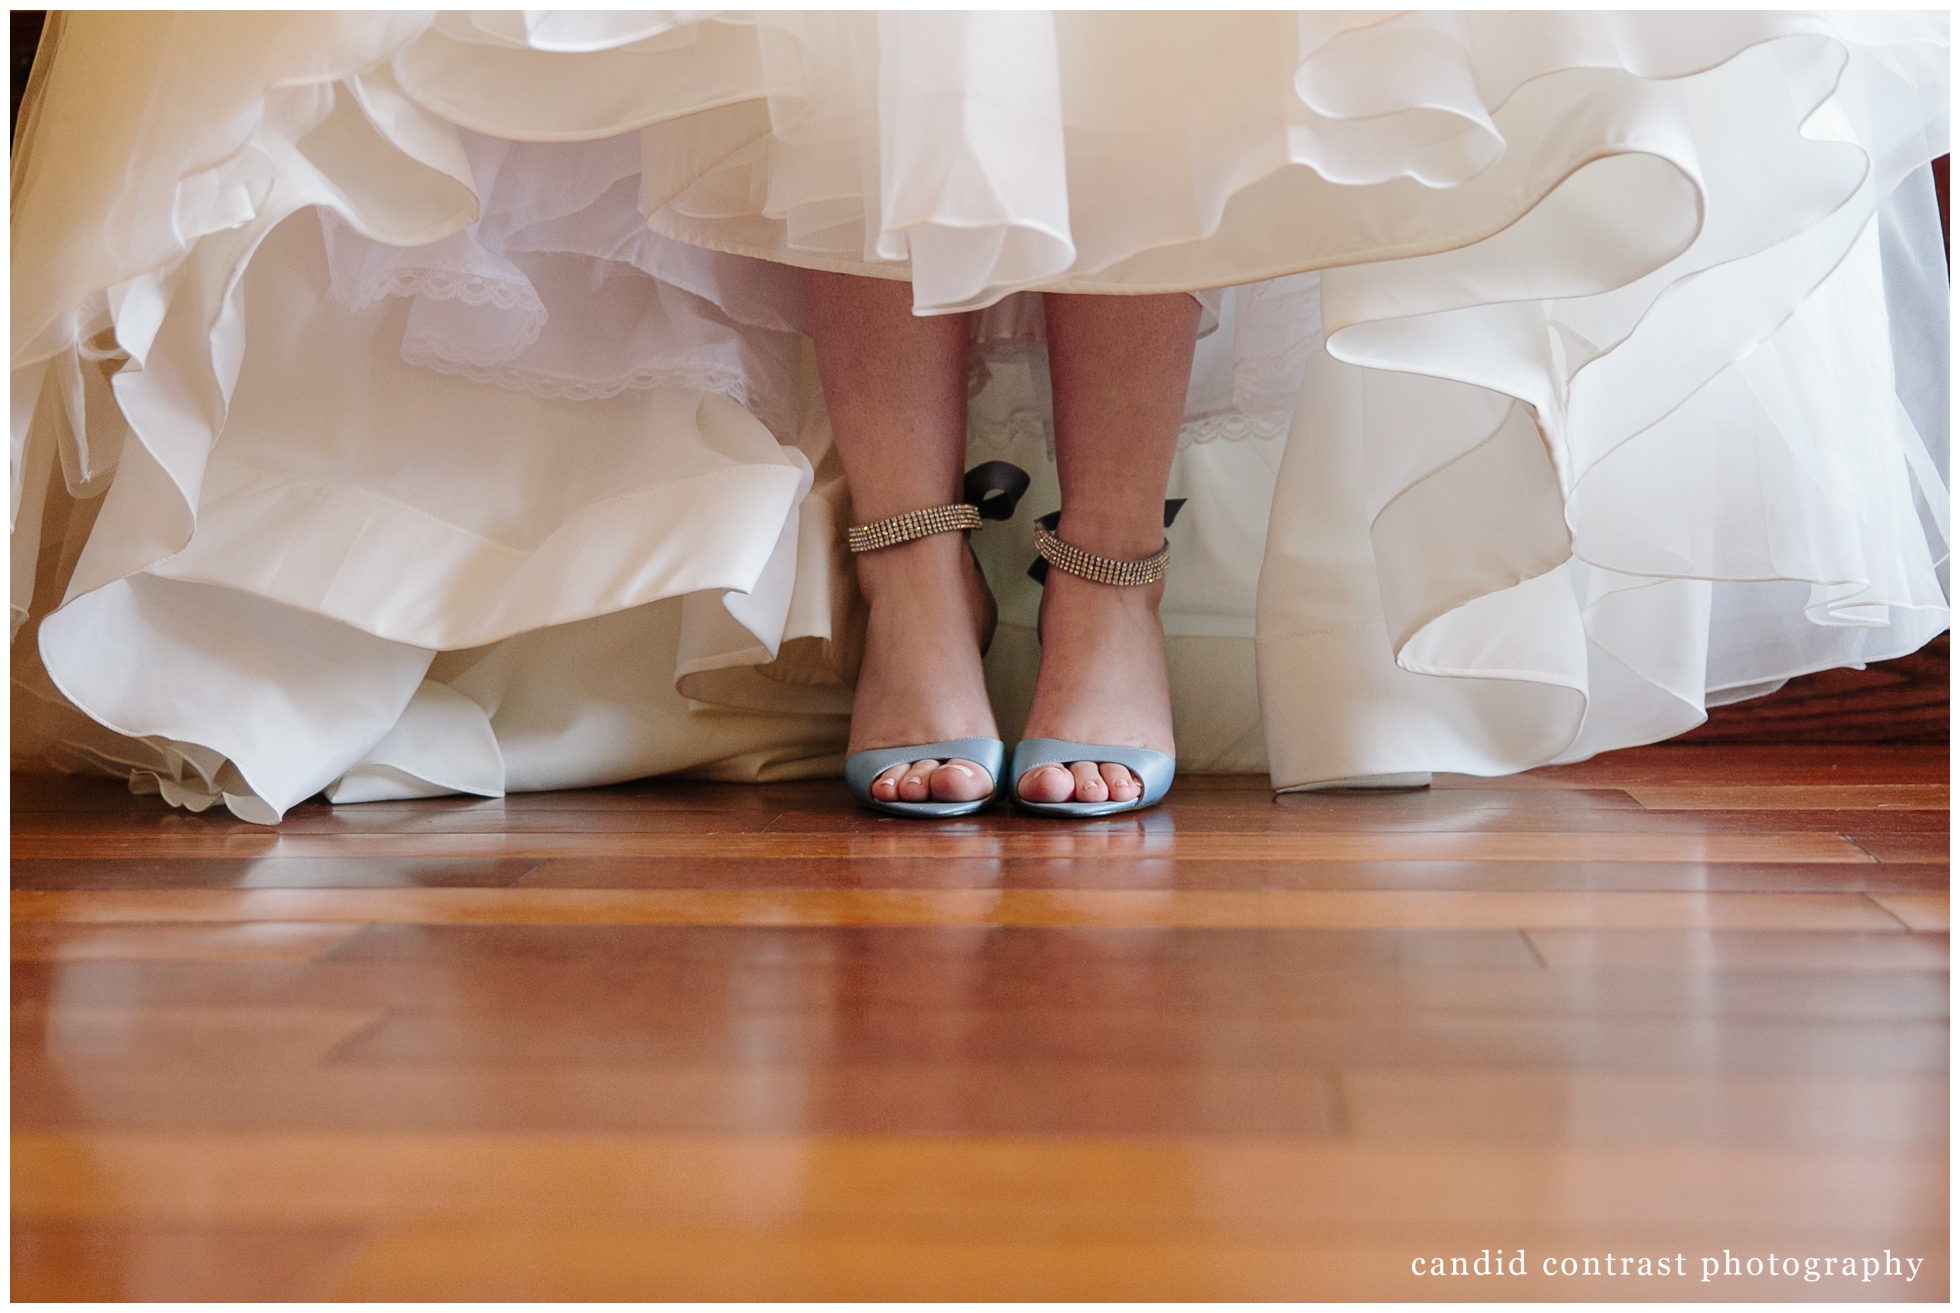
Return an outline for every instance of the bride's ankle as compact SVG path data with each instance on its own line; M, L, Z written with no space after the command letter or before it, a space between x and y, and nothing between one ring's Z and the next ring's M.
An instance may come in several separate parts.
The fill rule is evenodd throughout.
M876 602L886 593L894 594L925 590L944 591L949 581L964 579L970 565L967 547L959 535L947 534L920 539L872 552L857 555L854 559L859 589L868 601Z
M1119 617L1129 624L1148 623L1145 617L1154 622L1160 613L1165 590L1164 582L1120 587L1081 579L1051 567L1044 587L1040 610L1044 629L1053 615L1055 624L1087 623L1092 627Z
M889 617L908 627L908 620L946 627L965 620L973 626L974 635L983 646L991 636L998 616L994 596L963 541L956 536L946 535L937 540L921 539L857 558L857 585L874 617Z
M853 560L861 589L869 596L881 588L903 585L910 581L941 575L956 565L954 548L958 545L953 535L937 535L853 555Z
M1115 560L1138 560L1155 555L1162 548L1164 536L1160 520L1126 512L1114 513L1098 511L1095 507L1065 511L1053 533L1064 542L1085 552Z

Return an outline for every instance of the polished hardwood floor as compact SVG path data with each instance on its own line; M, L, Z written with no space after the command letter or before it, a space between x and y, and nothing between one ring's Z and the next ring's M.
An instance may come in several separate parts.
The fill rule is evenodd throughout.
M14 1299L1946 1299L1948 1292L1948 785L1944 746L1660 746L1497 781L1444 776L1422 793L1270 796L1257 778L1183 778L1164 808L1126 820L1068 825L1005 814L923 825L854 811L835 782L749 787L654 782L568 794L299 809L276 831L176 812L106 782L12 781Z

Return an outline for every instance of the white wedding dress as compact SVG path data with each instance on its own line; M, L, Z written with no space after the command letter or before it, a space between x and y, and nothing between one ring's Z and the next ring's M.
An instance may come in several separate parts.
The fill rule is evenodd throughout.
M1173 482L1172 567L1164 609L1182 768L1270 772L1275 788L1437 770L1500 774L1670 736L1796 673L1906 654L1945 629L1947 279L1926 161L1947 151L1946 14L1199 14L77 13L54 15L21 119L13 171L13 723L17 764L115 771L179 804L271 823L295 803L567 788L666 773L755 781L840 772L863 611L840 540L850 512L803 333L798 265L910 279L919 313L975 310L969 462L1018 466L1030 490L973 538L1002 607L988 674L1008 738L1019 728L1037 658L1031 521L1056 509L1039 294L1192 291L1207 307Z

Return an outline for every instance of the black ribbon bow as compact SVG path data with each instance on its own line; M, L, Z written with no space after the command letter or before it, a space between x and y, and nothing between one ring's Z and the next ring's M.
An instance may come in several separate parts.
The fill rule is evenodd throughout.
M1020 499L1031 485L1031 477L1019 467L1005 461L993 460L977 465L966 473L963 484L962 501L977 507L982 519L1002 521L1010 520Z
M992 459L968 470L963 480L962 501L977 507L983 520L1007 521L1013 517L1019 501L1031 485L1031 478L1025 471L1009 462ZM1188 499L1166 499L1162 525L1168 530ZM1050 562L1037 556L1027 575L1044 586ZM1040 517L1037 522L1051 533L1056 531L1062 512L1056 511Z

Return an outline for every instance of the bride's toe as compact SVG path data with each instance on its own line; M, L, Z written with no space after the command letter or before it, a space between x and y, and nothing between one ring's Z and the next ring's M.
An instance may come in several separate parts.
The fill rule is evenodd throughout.
M1109 800L1109 791L1097 762L1090 761L1070 762L1069 770L1073 778L1073 801L1087 803L1099 803Z
M900 784L911 768L911 763L900 763L890 767L874 779L869 787L872 797L880 801L888 802L900 800Z
M1030 802L1049 803L1071 801L1074 795L1075 781L1071 770L1059 765L1047 764L1028 769L1017 781L1016 788L1020 797Z
M930 801L932 796L932 780L941 763L933 758L911 762L899 781L899 799L906 802L921 802Z
M992 791L992 780L986 771L973 762L955 759L943 763L930 773L930 794L934 801L957 802L971 802L987 797Z
M1112 801L1123 802L1134 801L1141 793L1141 787L1135 776L1125 767L1115 763L1099 763L1100 781L1105 786L1107 798Z

